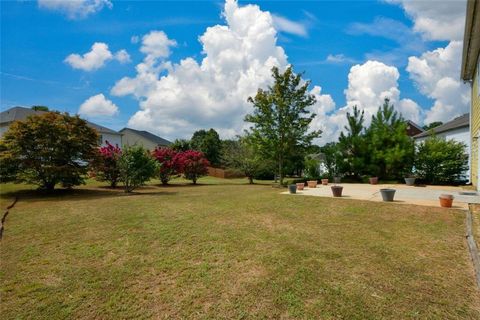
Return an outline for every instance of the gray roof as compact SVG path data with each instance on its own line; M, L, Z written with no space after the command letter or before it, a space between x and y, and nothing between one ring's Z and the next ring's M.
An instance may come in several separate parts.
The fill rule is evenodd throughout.
M432 129L421 133L413 137L415 139L419 138L426 137L432 134L432 132L436 134L453 130L465 127L469 127L470 116L469 113L467 113L454 119L450 121Z
M29 108L21 107L17 106L6 110L0 113L0 124L9 123L15 121L22 121L26 120L28 116L42 114L47 112L43 111L36 111ZM88 126L96 130L101 133L105 133L121 135L121 134L115 131L100 125L85 120Z
M173 143L163 138L151 133L147 131L137 130L129 128L123 128L118 132L123 133L128 130L129 131L133 132L141 136L145 139L149 140L155 144L158 145L167 146Z

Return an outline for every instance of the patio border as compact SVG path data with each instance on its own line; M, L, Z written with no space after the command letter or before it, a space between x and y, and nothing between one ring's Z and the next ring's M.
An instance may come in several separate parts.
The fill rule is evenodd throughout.
M480 257L477 245L474 238L473 233L473 223L472 210L473 210L471 205L469 205L469 209L466 213L466 236L467 244L471 257L476 277L476 281L479 291L480 289Z

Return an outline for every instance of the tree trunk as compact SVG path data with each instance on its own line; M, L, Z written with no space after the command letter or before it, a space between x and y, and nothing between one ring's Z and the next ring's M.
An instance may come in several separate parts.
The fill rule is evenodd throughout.
M54 191L55 183L50 181L47 182L46 181L42 187L47 193L50 193Z
M283 160L281 156L279 158L279 182L280 186L283 186Z
M254 177L250 176L248 177L249 183L249 184L253 184L254 183L253 178Z

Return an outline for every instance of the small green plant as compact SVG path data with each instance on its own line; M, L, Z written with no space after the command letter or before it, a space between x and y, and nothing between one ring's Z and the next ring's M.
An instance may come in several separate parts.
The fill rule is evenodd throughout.
M125 188L125 192L129 193L140 186L145 184L149 180L156 174L159 168L159 164L150 154L147 150L140 146L133 146L125 148L123 151L118 164L120 171L120 176Z

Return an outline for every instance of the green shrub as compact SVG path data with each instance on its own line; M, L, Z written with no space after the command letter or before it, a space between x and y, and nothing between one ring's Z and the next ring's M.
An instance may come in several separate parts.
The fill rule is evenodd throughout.
M124 184L125 192L131 192L136 188L143 185L155 175L159 167L158 163L150 154L147 150L140 146L135 146L124 149L118 163L120 171L121 180Z
M468 157L465 144L451 140L445 140L432 136L423 142L417 145L415 160L415 171L417 176L424 182L433 184L456 183L465 180L464 174L468 167Z

